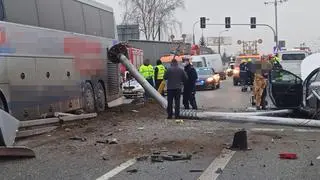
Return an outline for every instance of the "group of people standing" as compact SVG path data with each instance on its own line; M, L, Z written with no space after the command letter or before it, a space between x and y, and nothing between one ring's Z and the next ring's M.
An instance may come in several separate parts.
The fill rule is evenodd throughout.
M157 60L157 64L154 68L150 63L150 60L146 59L143 65L140 66L139 71L140 73L149 83L163 94L159 89L164 82L166 82L167 89L167 93L168 107L167 106L168 119L173 119L173 102L175 105L174 116L176 119L180 118L180 108L181 94L183 94L183 104L185 109L190 109L190 105L192 109L198 109L195 96L196 90L196 80L199 78L196 71L191 64L189 59L186 58L182 60L182 64L184 67L184 69L180 68L177 60L173 59L169 68L168 69L162 64L161 60ZM145 97L148 98L147 92Z

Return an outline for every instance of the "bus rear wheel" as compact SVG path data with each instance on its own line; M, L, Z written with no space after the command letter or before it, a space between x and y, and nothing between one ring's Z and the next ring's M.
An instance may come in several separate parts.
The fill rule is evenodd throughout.
M103 87L102 83L98 83L97 87L96 98L96 107L98 112L102 112L106 110L106 100L105 91Z
M95 104L94 91L92 85L88 82L85 83L84 92L84 110L89 113L91 113L95 112Z

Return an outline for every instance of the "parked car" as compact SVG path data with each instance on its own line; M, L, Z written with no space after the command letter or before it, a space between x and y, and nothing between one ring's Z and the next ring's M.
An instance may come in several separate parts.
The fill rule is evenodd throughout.
M269 77L269 93L272 101L274 105L278 108L285 109L289 108L290 109L298 109L306 111L319 119L320 118L319 114L320 108L320 68L317 68L310 73L304 81L297 75L291 72L284 70L272 70Z
M222 60L220 54L206 54L204 55L192 56L191 59L192 63L194 67L204 67L213 68L214 71L220 75L220 79L223 80L227 79L226 78L226 75L224 70Z
M195 68L197 72L198 76L198 78L196 82L196 87L199 89L216 89L220 88L220 75L216 73L212 70L212 68L205 67L201 67L199 68Z
M132 99L139 98L143 97L144 93L145 92L143 87L132 77L128 71L126 71L125 74L125 80L122 84L122 88L123 96L128 99Z

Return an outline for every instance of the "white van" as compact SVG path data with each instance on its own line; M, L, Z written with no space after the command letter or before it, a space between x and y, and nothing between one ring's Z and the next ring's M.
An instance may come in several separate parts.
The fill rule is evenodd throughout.
M280 62L284 70L290 71L300 77L301 77L301 65L302 61L306 58L308 54L304 51L297 50L295 51L285 51L279 52L279 56Z
M191 59L192 63L194 67L206 67L213 68L214 72L219 74L221 79L223 80L227 78L226 77L223 66L222 60L220 54L208 54L204 55L192 56Z

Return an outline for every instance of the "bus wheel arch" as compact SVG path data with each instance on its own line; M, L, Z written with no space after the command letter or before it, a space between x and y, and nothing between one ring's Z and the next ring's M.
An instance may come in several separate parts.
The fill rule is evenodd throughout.
M102 112L106 110L107 108L107 102L105 84L102 80L99 80L97 84L95 96L96 96L96 106L97 112Z
M9 113L9 109L8 104L4 95L0 89L0 109L2 109L7 112Z
M83 95L84 103L83 101L84 105L83 106L85 111L89 113L91 113L95 112L95 94L93 86L91 82L89 81L85 81L84 86L84 90Z

